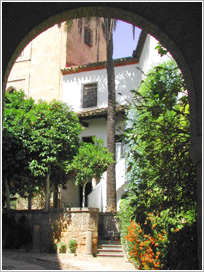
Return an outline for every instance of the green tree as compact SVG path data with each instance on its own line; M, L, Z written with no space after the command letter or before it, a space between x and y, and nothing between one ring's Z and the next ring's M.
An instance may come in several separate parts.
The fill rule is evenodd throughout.
M6 142L3 142L3 154L5 161L3 176L4 179L12 180L15 192L25 195L29 190L33 194L33 185L37 189L45 184L46 190L46 209L49 209L50 189L50 181L55 187L60 184L65 186L66 180L65 166L72 161L78 150L79 144L79 136L82 130L77 115L71 111L68 106L64 103L57 101L48 102L40 101L36 103L31 99L26 99L23 92L15 92L12 94L7 94L5 104L5 115L3 131L5 135L10 135L21 148L14 151L11 143L8 151L7 149ZM20 168L20 172L17 171L9 172L11 165L15 165ZM19 156L18 152L22 152L23 161ZM13 158L13 152L16 152ZM16 162L20 163L19 167ZM7 136L7 143L9 141ZM21 176L25 177L23 180Z
M148 75L138 90L134 91L135 98L130 111L131 125L126 131L127 143L129 147L128 161L129 167L129 175L133 181L130 186L133 192L138 196L137 201L137 216L142 215L147 212L158 211L170 209L172 216L179 211L195 211L195 201L196 195L195 190L196 186L195 173L195 169L189 157L190 133L189 108L188 97L184 80L180 71L174 61L170 61L154 68Z
M73 177L76 185L81 185L83 189L83 200L82 205L84 208L85 204L85 190L87 183L91 180L89 179L95 178L100 179L102 175L107 168L111 163L113 163L112 155L108 150L108 149L104 147L102 139L98 139L95 137L93 137L93 143L94 144L90 143L81 142L78 152L78 153L74 158L71 164L67 165L66 169L68 174L68 175Z
M2 164L3 192L3 196L7 196L7 208L10 209L10 192L13 196L16 193L23 197L27 196L30 190L32 185L32 189L34 192L40 182L35 179L31 174L28 167L29 154L27 148L23 144L23 137L25 130L23 123L25 117L28 113L34 106L34 100L30 98L30 99L25 100L23 90L18 92L14 92L11 94L6 93L5 96L4 122L3 125L2 148Z

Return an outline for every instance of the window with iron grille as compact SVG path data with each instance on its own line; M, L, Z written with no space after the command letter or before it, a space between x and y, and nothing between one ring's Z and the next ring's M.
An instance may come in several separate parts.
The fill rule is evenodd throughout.
M85 27L84 30L84 44L85 42L88 46L92 47L93 45L93 32L89 27Z
M85 84L83 87L83 103L82 107L85 108L96 107L97 105L97 83L92 83L90 84Z

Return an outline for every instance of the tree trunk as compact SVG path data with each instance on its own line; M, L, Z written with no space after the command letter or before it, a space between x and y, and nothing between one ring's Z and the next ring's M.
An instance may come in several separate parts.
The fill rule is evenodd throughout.
M32 193L29 193L28 200L28 211L31 211L32 205Z
M85 194L86 182L83 186L82 197L82 207L85 207Z
M107 72L108 94L108 100L107 121L107 144L108 150L113 154L113 158L115 161L115 125L116 121L115 100L115 75L114 71L113 52L113 46L112 29L110 34L109 32L109 36L107 40L107 57L106 66ZM116 211L116 187L115 166L115 162L108 167L107 172L107 206L106 211L110 212L112 211ZM109 20L109 26L110 24L111 19L107 19Z
M53 202L54 209L57 209L58 207L58 185L54 183L53 199L54 204Z
M7 210L10 210L10 192L9 188L8 181L6 178L5 183L6 190L7 202Z
M46 211L49 211L50 207L50 175L48 172L46 179L46 200L45 207Z

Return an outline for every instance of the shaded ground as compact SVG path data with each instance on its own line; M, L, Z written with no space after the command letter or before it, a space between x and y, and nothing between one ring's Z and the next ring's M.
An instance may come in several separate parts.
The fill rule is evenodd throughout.
M126 261L125 258L109 257L103 257L81 256L75 256L71 254L57 254L35 253L25 252L18 250L3 250L2 255L2 270L77 270L108 271L135 270L132 264Z

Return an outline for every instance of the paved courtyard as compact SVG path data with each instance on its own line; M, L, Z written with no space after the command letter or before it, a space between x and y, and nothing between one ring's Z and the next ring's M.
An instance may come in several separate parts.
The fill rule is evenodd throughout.
M136 270L132 264L128 262L125 258L109 257L103 257L81 256L75 256L71 254L54 254L38 253L34 253L26 252L18 250L3 250L2 255L2 270L63 270L72 270L79 271L77 270L98 271L117 271L126 270L124 271L132 270Z

